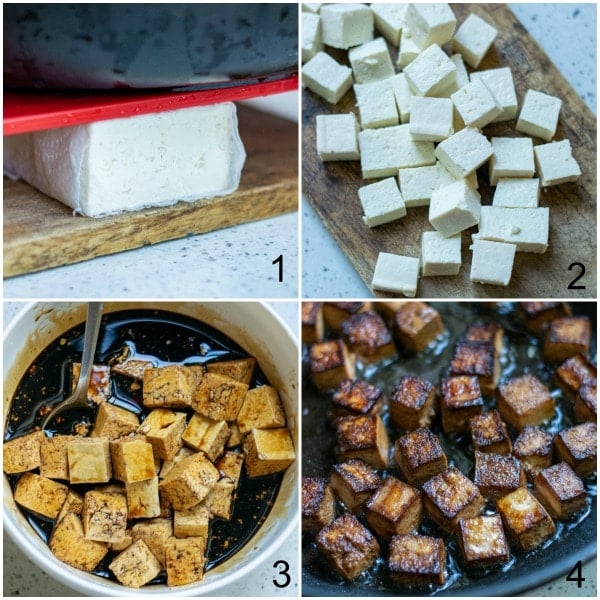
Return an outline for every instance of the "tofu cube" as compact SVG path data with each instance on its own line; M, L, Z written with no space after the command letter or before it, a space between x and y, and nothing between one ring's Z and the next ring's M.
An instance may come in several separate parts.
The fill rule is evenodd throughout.
M244 462L244 453L228 450L215 462L215 465L218 470L221 477L226 477L232 480L237 487L241 476L242 469Z
M552 418L555 412L555 402L548 389L539 379L529 373L520 377L508 379L497 388L496 396L498 409L505 421L517 430L521 430L527 425L537 425Z
M559 98L532 89L528 89L525 95L519 116L516 126L517 130L532 136L541 138L548 142L553 138L556 132L557 125L562 102Z
M500 356L503 350L503 343L504 329L498 322L489 322L484 324L480 323L471 324L466 331L464 337L467 342L482 343L492 344L496 358Z
M475 79L455 92L450 96L452 103L466 126L474 127L480 129L490 123L500 115L502 110L495 97L482 80ZM533 164L533 153L531 149L531 161Z
M77 516L81 516L83 508L83 500L84 500L82 495L70 489L68 490L67 495L63 504L56 518L56 523L60 522L68 513L73 513L77 515Z
M132 536L134 544L141 539L147 546L163 568L165 567L165 546L168 539L173 535L171 519L163 518L157 518L135 523L132 528Z
M210 512L212 516L226 520L230 520L232 515L233 507L234 494L236 486L230 478L226 477L222 477L211 489L202 503Z
M407 208L411 207L426 206L430 204L431 195L434 189L440 188L440 174L438 163L433 165L399 169L398 180L401 193Z
M245 457L246 473L252 478L284 471L290 465L295 461L295 454L293 441L289 430L285 428L275 429L254 429L245 436L243 442Z
M144 372L147 369L155 367L156 365L154 361L147 359L139 359L131 358L128 349L124 355L118 357L119 362L111 363L111 373L124 376L134 380L137 382L143 382Z
M539 201L539 194L540 184L539 179L535 178L499 177L497 182L493 197L492 206L496 206L514 208L534 208L538 207Z
M316 533L334 520L336 512L335 497L329 484L321 478L309 477L302 477L302 494L301 498L302 516L302 531L306 531Z
M553 441L556 455L559 460L568 463L573 469L578 476L583 477L596 472L597 450L597 428L596 423L589 422L585 422L562 431L556 434Z
M497 384L500 374L500 360L493 344L488 342L469 341L464 340L457 343L450 366L450 371L451 375L472 375L477 376L482 393L486 395L492 394Z
M358 137L359 125L353 112L344 114L326 115L316 115L316 146L319 157L322 161L357 160L360 158L358 143Z
M114 552L119 553L126 549L133 543L132 534L130 529L125 531L125 536L123 540L119 542L115 542L108 544L109 549Z
M429 428L421 428L409 432L400 437L395 443L394 460L404 479L412 486L419 487L426 481L444 471L448 468L448 461L437 436Z
M88 399L98 406L111 396L110 373L110 367L101 365L93 365L92 368L88 390ZM81 367L80 363L75 362L71 364L71 391L74 392L80 375Z
M271 428L284 427L286 423L285 413L278 393L276 389L267 385L261 386L248 390L241 408L238 414L237 421L239 427L242 434L246 434L252 429L266 429Z
M493 154L493 147L486 137L473 127L466 127L439 143L434 152L435 156L446 169L457 179L465 178L486 162Z
M403 304L394 315L392 329L395 337L403 347L413 352L421 352L441 335L446 331L438 312L428 304L423 302L416 301Z
M383 469L387 467L389 462L389 439L387 431L379 415L363 415L357 416L342 417L336 421L337 442L342 459L360 458L376 468Z
M41 466L41 445L45 437L43 431L35 431L4 442L3 447L3 469L5 473L10 474L20 473L33 470Z
M440 402L442 426L445 433L458 432L456 433L468 432L471 418L483 412L483 401L480 386L476 376L462 375L444 378L441 383L441 395Z
M343 322L352 316L360 312L371 310L372 306L371 302L358 301L330 302L323 303L323 314L326 326L333 331L337 332L341 332Z
M534 494L554 520L566 520L585 507L587 502L587 493L582 481L568 464L563 461L541 471L534 480Z
M205 556L206 540L202 538L189 537L184 539L179 539L172 537L167 540L165 548L167 579L167 585L172 586L185 585L201 581L203 578L206 560Z
M517 245L510 243L473 238L473 250L470 277L471 281L484 284L495 285L508 286L512 276L512 272Z
M462 560L467 569L477 568L502 564L507 562L510 557L510 551L500 515L493 514L461 519L458 526L458 537Z
M395 73L388 48L384 39L380 37L351 48L348 53L348 57L353 73L355 82L359 84L376 81L384 80L392 77Z
M44 477L35 473L26 472L18 479L14 492L14 499L17 504L30 511L37 514L50 519L56 519L64 502L65 502L69 489L66 485Z
M512 445L508 433L507 428L498 411L493 409L488 412L482 413L471 418L469 424L474 449L480 452L491 453L503 455L510 454L512 449Z
M116 493L107 493L97 490L91 490L85 493L81 518L86 539L110 543L124 541L128 515L126 499L124 495Z
M345 343L342 339L333 339L315 343L311 346L309 352L309 367L313 383L320 391L324 391L334 389L345 379L354 378L355 374L355 356L349 353Z
M256 363L256 359L253 357L248 357L246 358L211 362L206 365L206 369L208 373L215 373L227 376L243 383L250 385Z
M393 91L400 120L400 123L405 124L409 122L410 116L410 112L411 98L413 97L413 93L407 81L404 73L398 73L388 80Z
M183 446L172 459L164 460L162 462L161 468L159 472L159 477L164 478L173 467L181 460L194 454L195 452L193 449Z
M363 311L352 316L342 323L342 333L350 352L354 354L364 363L371 363L380 361L396 354L396 348L391 334L381 316L376 311Z
M237 417L249 386L230 377L214 373L207 373L198 384L192 402L192 408L197 412L216 421L234 421Z
M153 446L142 436L137 436L132 438L124 438L111 441L110 446L112 459L113 475L116 479L125 482L133 482L142 481L153 478L156 475L153 451Z
M69 480L69 473L67 449L69 441L76 439L76 436L66 435L55 435L51 438L43 437L40 446L40 457L41 461L40 468L40 475L53 479Z
M544 358L549 361L563 361L572 356L578 353L586 354L589 352L591 337L591 323L588 317L574 316L556 319L551 322L544 339L543 352Z
M432 192L429 208L429 222L443 237L451 237L470 227L479 223L481 210L481 197L479 193L471 188L465 180L460 180L437 189Z
M304 301L301 305L302 342L306 344L311 344L323 340L324 334L323 302L314 302Z
M303 66L301 71L302 85L306 87L319 96L331 104L337 104L341 99L352 86L352 69L339 63L327 53L323 51L319 51L307 62Z
M455 15L449 5L445 3L437 4L408 4L405 20L406 25L410 30L416 44L421 48L425 48L434 43L440 46L451 40L455 30L457 22Z
M129 482L125 483L126 496L129 518L152 518L161 516L161 506L159 492L159 484L158 477L154 477L143 481Z
M468 65L475 69L479 66L480 62L487 53L492 45L498 33L496 29L480 17L472 12L463 23L458 28L453 38L453 51L461 54Z
M454 133L453 124L453 105L451 100L446 98L439 98L414 96L411 99L409 129L413 139L419 141L425 141L438 142L448 137Z
M492 453L483 453L475 450L475 467L474 482L478 487L481 493L486 499L495 501L522 486L526 486L527 482L523 469L518 459L510 455L503 455Z
M138 539L111 561L109 568L120 583L128 587L136 589L148 583L156 577L157 577L161 570L161 565L150 549L142 539Z
M380 414L383 408L385 400L382 390L361 379L345 379L336 389L332 397L331 412L334 417L350 416L355 415Z
M203 451L211 461L215 461L223 452L227 441L229 437L229 428L226 421L215 421L198 413L194 413L182 435L183 442L197 451Z
M570 316L571 311L567 303L563 302L549 301L523 302L519 303L519 310L522 315L525 325L529 330L535 333L540 333L546 330L554 319L562 317Z
M112 476L112 471L109 439L105 437L89 438L77 438L68 441L67 450L69 469L69 479L71 483L101 483L108 482Z
M596 380L587 382L581 386L576 396L573 409L575 418L577 422L591 421L595 423L597 420L597 385Z
M302 11L301 16L301 51L302 63L309 61L316 53L323 50L323 46L321 38L321 29L320 18L318 14Z
M537 173L540 179L540 183L542 187L547 187L577 180L581 174L581 170L576 160L573 156L570 141L566 139L561 141L538 145L534 147L534 155Z
M444 586L445 578L446 552L443 539L420 535L397 535L390 541L388 565L392 580L401 585L414 585L418 586L431 585Z
M403 198L393 177L389 177L380 181L358 188L358 195L364 214L363 220L370 227L375 227L404 217L407 213L406 207Z
M561 365L556 368L555 375L555 380L563 392L566 398L572 402L574 402L578 392L582 386L588 382L596 381L597 377L597 367L583 354L576 354L566 359Z
M403 72L405 73L407 80L415 95L420 96L437 96L447 88L456 82L456 76L457 70L455 65L440 47L439 45L434 43L418 54L418 56L404 68Z
M123 408L114 405L108 402L102 402L99 406L96 415L94 426L90 433L90 437L107 437L110 439L115 439L119 437L128 435L136 431L139 426L139 419L137 415Z
M548 432L538 427L526 426L516 439L513 447L512 454L520 460L525 469L527 477L531 482L539 471L550 466L552 462L553 450L553 436Z
M162 367L146 369L144 373L143 388L143 402L144 406L151 409L160 408L189 408L192 404L192 399L196 383L196 378L192 370L182 365L168 365Z
M201 503L188 509L173 511L173 532L175 536L179 538L196 537L204 538L206 544L208 539L210 522L212 515L209 509Z
M396 64L398 68L403 69L409 64L415 60L421 51L421 50L415 41L409 29L405 26L402 31Z
M486 85L495 98L502 111L492 122L501 122L514 119L517 115L518 103L512 73L510 67L501 67L480 71L473 71L470 76L471 80L482 80Z
M152 445L154 457L168 460L174 457L183 445L182 436L184 430L186 426L186 414L160 408L152 410L138 428L138 433L145 435L147 440Z
M366 462L360 459L349 459L348 461L334 465L331 476L330 485L335 494L344 504L347 510L353 513L360 513L364 504L368 498L372 496L382 483L382 480L375 468Z
M329 4L322 6L320 12L322 27L322 39L326 45L345 50L352 47L357 46L372 39L374 31L374 18L369 8L363 4Z
M424 231L422 235L421 256L421 276L453 276L459 273L461 265L461 237L460 233L449 237L444 237L439 231Z
M392 423L398 427L408 430L412 430L424 427L430 427L436 415L436 390L430 382L417 376L406 375L401 377L393 391L389 401L389 412Z
M372 3L370 7L374 17L374 22L376 30L380 32L386 39L391 44L396 47L399 46L401 33L403 29L407 7L406 4Z
M408 297L415 297L418 284L420 260L416 258L383 252L379 252L374 272L371 286L374 291L376 290L401 294Z
M489 162L489 179L491 185L496 185L501 177L529 178L533 177L535 170L533 148L533 144L531 138L523 137L492 137L491 141L494 153Z

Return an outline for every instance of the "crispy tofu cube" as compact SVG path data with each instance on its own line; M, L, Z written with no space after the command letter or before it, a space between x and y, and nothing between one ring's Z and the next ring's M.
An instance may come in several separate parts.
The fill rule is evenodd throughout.
M511 454L512 446L506 425L502 419L500 413L496 410L491 410L475 416L470 419L469 426L474 448L481 452L486 452L498 454Z
M194 413L182 435L183 442L197 451L203 451L211 461L215 461L223 452L226 443L229 436L229 428L225 420L215 421L210 418L198 413Z
M510 552L500 515L492 514L468 518L460 520L458 526L458 537L461 554L464 566L469 569L495 565L506 563L510 557Z
M323 315L325 323L329 329L337 332L341 331L343 322L352 316L361 312L366 311L371 309L371 302L355 302L325 302L323 305Z
M45 436L42 431L35 431L3 443L3 469L6 474L20 473L33 470L40 467L41 462L40 447Z
M110 375L110 367L101 365L93 365L88 389L88 397L94 404L98 405L109 399L111 394ZM76 362L71 364L71 391L74 392L78 381L81 369L81 364Z
M143 405L149 409L164 408L190 408L196 385L196 373L184 365L168 365L144 370L143 389Z
M247 385L250 385L256 363L256 359L253 357L246 357L248 358L211 362L206 365L206 369L208 373L213 373L223 375L229 377Z
M563 461L541 471L535 478L533 493L546 509L553 519L563 520L568 518L585 507L587 499L587 493L582 481L568 464Z
M137 436L132 438L124 438L111 441L110 446L112 459L113 475L116 479L125 482L135 482L147 480L156 476L152 444L148 442L144 436Z
M323 340L324 334L324 327L323 306L323 302L314 302L304 301L301 306L301 316L302 332L301 339L304 344L312 344Z
M244 455L241 453L228 450L214 463L221 477L227 477L233 481L236 486L240 483L239 482L244 461Z
M588 382L581 386L575 399L574 406L574 415L577 422L591 421L595 423L597 420L597 384L595 379L593 382Z
M395 462L404 478L412 486L419 487L430 478L444 471L448 468L447 458L436 435L427 428L421 428L409 432L399 438L395 443L395 451L394 456Z
M527 484L525 474L519 460L513 456L490 453L483 453L475 450L475 469L474 482L478 487L482 495L487 499L496 500L514 490Z
M128 516L126 499L124 495L115 493L106 493L96 490L91 490L85 493L81 518L86 539L110 543L124 541Z
M384 539L390 540L394 535L410 533L418 528L421 522L423 514L423 508L420 491L413 487L389 475L384 481L382 485L364 505L364 514L371 529Z
M183 445L182 436L184 430L186 426L186 413L173 412L167 409L154 409L147 415L145 419L140 425L138 429L138 433L145 435L148 442L152 445L154 456L163 459L168 460L174 457Z
M206 561L205 555L206 541L204 538L188 537L184 539L179 539L173 537L166 541L166 556L167 586L185 585L203 580L204 568Z
M456 346L454 356L451 362L450 369L452 375L472 375L477 376L481 390L485 394L491 394L496 387L500 373L500 366L499 355L496 353L494 345L488 342L478 342L460 341Z
M354 353L364 363L371 363L380 361L396 354L396 348L390 332L379 314L370 310L356 313L342 323L342 333L350 352Z
M555 375L556 382L563 391L567 400L574 401L579 390L585 383L595 381L597 377L597 368L587 357L582 354L575 354L569 358L556 368Z
M422 302L406 302L397 311L394 316L392 329L395 336L402 346L413 352L419 352L423 350L446 330L438 312L427 304Z
M122 360L111 365L111 372L120 375L133 379L136 381L143 382L144 376L144 372L148 369L157 367L152 360L146 359L137 359L124 357Z
M567 303L563 302L538 302L525 302L519 303L519 308L524 320L526 327L531 331L538 333L543 332L549 325L552 320L562 317L568 316L572 313Z
M440 402L442 426L445 433L456 432L460 433L469 431L470 419L483 411L483 401L477 376L459 375L443 379L441 383L441 395Z
M390 418L394 425L401 428L410 430L425 427L430 427L435 416L436 408L436 392L434 386L428 381L422 378L410 375L401 377L390 398L389 404Z
M362 459L376 468L383 469L387 467L389 462L389 450L390 442L387 432L380 415L364 415L362 416L352 416L339 418L336 423L337 435L337 440L341 457L345 460L352 458L358 458Z
M83 508L83 496L73 490L69 489L64 502L56 518L56 523L58 523L67 513L71 512L79 516L81 515Z
M384 402L384 396L382 390L362 379L344 379L336 389L332 397L332 415L335 417L366 414L380 414L383 408Z
M201 380L196 390L192 403L192 408L197 412L217 421L223 420L228 421L236 420L248 389L248 385L225 375L208 372Z
M555 403L547 387L537 378L529 373L520 377L511 378L497 388L496 396L498 409L505 421L517 430L521 430L527 425L537 425L552 418L555 413Z
M128 587L137 589L153 580L161 572L161 565L148 546L142 539L138 539L115 557L109 565L109 568L120 583Z
M190 448L183 446L172 459L167 460L163 460L159 475L161 479L165 477L175 464L184 458L194 455L196 451Z
M555 435L553 442L557 458L569 464L580 477L584 477L596 471L597 451L597 428L596 423L586 422L562 431Z
M247 391L242 405L237 417L237 424L243 436L252 429L266 429L282 427L286 426L286 420L283 406L278 393L276 389L268 385L263 385Z
M455 467L449 467L447 470L435 476L424 483L422 489L425 509L442 529L451 532L456 530L459 519L480 515L483 509L485 502L477 486Z
M175 510L173 514L173 531L175 536L179 538L192 537L201 537L208 541L209 530L209 526L212 515L209 509L201 503L188 509L180 510Z
M123 408L114 405L108 402L102 402L98 408L93 428L90 433L90 437L107 437L110 439L115 439L119 437L128 435L135 432L139 426L139 419L137 415Z
M236 487L233 481L227 477L222 477L211 489L202 503L211 513L214 516L226 520L230 520L232 515L233 507L234 494Z
M353 515L349 513L344 513L320 531L316 538L316 544L318 549L325 558L333 570L347 580L353 580L364 571L373 565L379 554L380 550L379 544L373 534Z
M40 457L41 461L40 468L40 475L53 479L69 480L69 473L67 449L68 442L76 438L76 436L66 435L55 435L51 438L43 437L40 446Z
M146 480L125 483L125 487L129 517L132 518L151 518L161 516L162 512L160 503L158 478L156 476Z
M243 444L245 455L246 474L251 478L271 474L285 470L295 459L295 453L292 438L288 429L280 428L266 430L254 429L244 437Z
M19 479L16 485L14 493L14 501L26 509L50 519L56 519L68 494L69 488L63 484L31 472L25 472Z
M528 481L532 482L539 471L547 467L552 463L553 449L552 440L554 439L550 433L538 427L526 426L516 439L513 447L512 454L520 460L526 474Z
M302 517L302 531L306 531L316 533L326 525L332 522L335 516L336 509L335 502L335 498L330 485L326 481L321 478L309 477L302 477L302 493L301 497Z
M562 361L578 353L587 354L590 348L591 334L591 324L589 318L585 317L570 316L552 320L544 338L543 354L545 359L549 361Z
M350 354L343 340L339 339L327 340L313 344L310 348L309 353L309 368L313 383L321 391L325 391L334 389L345 379L354 379L355 375L355 359L354 355Z
M360 459L350 459L346 462L333 465L330 483L331 487L337 496L344 504L349 512L358 513L362 510L363 503L382 485L382 480L374 467Z
M161 567L165 568L165 545L167 541L173 534L172 519L162 518L155 518L135 523L132 528L132 537L134 544L139 540L143 540L152 553L157 559Z
M504 526L509 538L513 540L520 549L527 551L536 547L549 537L554 534L555 528L553 520L543 507L526 487L521 487L507 495L497 501L497 508L502 518Z
M390 543L388 564L392 580L401 585L414 585L418 586L430 584L441 586L445 583L445 573L446 553L443 539L419 535L398 535L393 538Z
M495 353L498 358L501 355L503 350L503 342L504 330L502 326L495 322L489 322L485 324L477 323L470 325L465 333L464 338L466 342L483 343L490 343L494 348Z
M101 483L108 482L112 476L112 471L109 439L105 437L89 438L77 438L68 441L67 450L69 469L69 479L71 483Z

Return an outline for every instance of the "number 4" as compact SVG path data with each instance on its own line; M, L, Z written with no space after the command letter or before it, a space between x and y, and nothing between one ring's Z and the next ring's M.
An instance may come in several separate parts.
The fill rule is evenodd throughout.
M587 580L583 577L582 570L582 561L578 561L574 567L570 572L566 578L567 581L577 582L578 589L582 587L582 582Z

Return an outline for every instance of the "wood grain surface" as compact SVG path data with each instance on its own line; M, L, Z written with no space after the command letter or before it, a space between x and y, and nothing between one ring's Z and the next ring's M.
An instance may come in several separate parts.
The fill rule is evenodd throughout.
M191 203L181 202L173 206L144 210L96 219L72 215L71 209L39 192L24 182L4 179L4 277L32 272L190 235L202 233L297 210L298 206L298 136L296 124L277 117L242 106L238 106L240 134L246 148L247 158L238 190L230 195Z
M541 191L540 206L550 207L550 226L549 247L545 254L517 253L510 285L506 287L477 284L470 281L471 253L469 247L474 227L462 233L462 267L459 275L452 277L421 277L416 295L425 298L491 297L506 298L588 298L596 296L596 118L505 4L454 4L453 9L460 25L471 11L486 19L500 31L498 37L477 70L511 66L520 107L526 91L530 88L560 97L563 103L555 140L569 139L583 175L576 182L547 188ZM419 257L422 231L434 229L428 223L428 207L408 208L408 215L401 220L372 229L364 224L356 189L375 180L362 180L359 161L320 162L316 152L315 119L317 114L357 112L352 90L334 107L306 89L302 96L302 191L364 282L370 287L378 253L382 251ZM514 121L488 125L483 131L489 136L515 136ZM491 204L493 191L488 183L486 164L478 173L483 205ZM585 289L567 289L581 270L577 267L568 268L575 262L584 264L586 274L574 285L584 285ZM327 49L340 62L348 64L346 52ZM398 50L390 47L394 64ZM544 142L534 139L534 145Z

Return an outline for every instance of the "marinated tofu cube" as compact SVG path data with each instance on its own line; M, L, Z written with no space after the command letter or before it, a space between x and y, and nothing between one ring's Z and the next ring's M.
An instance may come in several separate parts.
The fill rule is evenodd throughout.
M209 533L209 526L212 515L209 509L201 503L188 509L182 510L175 510L173 514L173 530L175 537L181 538L192 537L203 537L207 542Z
M227 477L223 477L213 486L202 503L211 513L214 516L226 520L230 520L232 515L233 507L234 494L236 487L233 481Z
M590 348L591 334L591 325L590 320L586 317L580 317L572 316L552 320L544 338L543 354L545 359L549 361L562 361L578 353L587 354Z
M477 568L505 563L510 559L510 552L500 515L492 514L462 519L458 525L458 537L462 560L466 568Z
M483 411L483 401L477 376L459 375L443 379L441 383L441 395L440 402L442 426L445 433L456 432L468 432L470 419Z
M593 382L589 382L582 385L577 394L574 404L574 415L577 422L591 421L589 422L597 422L597 383L595 379Z
M172 519L160 518L157 518L135 523L132 528L132 536L134 544L141 539L147 546L163 568L165 567L165 545L168 539L173 536Z
M230 360L226 361L217 361L206 364L206 369L208 373L214 373L224 375L247 385L250 385L256 363L256 359L252 356L247 358Z
M436 392L434 386L428 381L419 377L409 375L401 377L393 391L389 401L390 418L393 424L403 429L411 430L431 426L436 412Z
M562 431L555 435L554 440L554 446L557 458L569 464L580 477L584 477L596 471L597 451L597 428L596 423L586 422Z
M323 315L326 326L337 333L341 331L343 322L352 316L361 312L366 311L371 309L371 302L327 302L323 304Z
M384 539L390 540L394 535L410 533L417 529L421 522L423 514L423 508L420 491L413 487L389 475L384 481L382 485L364 505L364 514L371 529Z
M475 416L470 419L469 425L474 448L481 452L500 454L511 454L512 446L506 425L502 419L500 413L496 410L491 410Z
M182 365L168 365L160 367L147 369L144 371L143 388L143 402L144 406L151 409L162 408L189 408L192 404L192 400L196 384L196 374L187 367Z
M156 363L148 359L136 359L125 356L118 362L111 364L111 373L121 375L132 379L139 382L143 382L145 370L156 367Z
M116 479L125 482L135 482L147 480L156 476L153 449L152 445L146 440L144 436L137 436L132 438L124 438L111 441L110 446L112 459L113 475Z
M397 352L390 332L379 314L373 311L362 311L350 317L342 323L342 332L349 351L357 355L363 363L373 363L392 356Z
M555 403L547 387L537 378L529 373L520 377L511 378L497 388L496 395L498 409L505 421L517 430L521 430L527 425L537 425L552 418L555 413Z
M68 441L67 450L69 469L69 479L71 483L104 483L109 481L112 476L112 471L109 439L105 437L91 438L77 438Z
M80 516L82 512L83 508L83 496L73 490L69 489L67 495L63 504L56 518L56 524L70 512Z
M127 529L123 540L119 542L115 542L108 544L109 549L114 552L119 553L126 549L133 543L132 534L131 530Z
M482 324L477 323L469 326L465 334L464 338L467 342L488 343L493 345L496 357L498 357L502 354L503 348L503 343L504 329L500 324L493 322L488 322L490 323Z
M124 495L116 493L106 493L96 490L91 490L85 493L81 518L86 539L109 543L124 541L128 515L126 499Z
M312 344L323 340L324 334L324 327L323 306L323 302L312 302L304 301L301 306L301 316L302 332L301 339L304 344Z
M285 428L263 430L254 429L246 435L243 441L243 446L246 457L245 461L246 471L249 477L257 477L283 471L295 461L295 455L293 441L289 430Z
M192 407L195 411L216 421L234 421L237 417L243 402L249 386L228 376L208 372L201 380L196 390L192 403Z
M163 460L159 475L161 479L165 477L172 468L182 459L193 455L196 451L190 448L183 446L172 459L167 460Z
M42 431L35 431L3 443L3 469L6 474L20 473L33 470L40 467L41 462L40 447L45 436Z
M404 478L412 486L419 487L425 482L448 468L447 458L436 435L430 430L425 427L409 432L399 438L395 443L395 451L394 456L395 462Z
M567 399L574 401L577 394L582 385L589 381L595 381L597 377L597 368L587 357L582 354L575 354L558 366L555 372L555 378L556 382L563 391Z
M499 355L495 352L495 348L491 343L483 342L475 342L461 341L456 346L454 356L451 362L450 370L452 375L472 375L477 376L482 393L486 394L491 394L496 387L500 373L500 366Z
M205 555L206 540L202 538L189 537L184 539L179 539L172 537L166 542L166 560L167 582L168 586L186 585L203 580L204 568L206 561Z
M233 481L236 486L240 483L239 482L244 461L244 456L242 452L226 451L215 463L215 465L218 470L221 477L227 477Z
M123 408L114 405L108 402L102 402L98 408L93 428L90 433L90 437L107 437L110 439L115 439L119 437L128 435L135 432L139 426L139 419L137 415Z
M383 409L385 399L381 389L361 379L347 379L342 381L335 391L332 397L332 408L331 412L334 417L350 416L355 415L363 415L380 414Z
M159 517L162 513L160 501L158 476L142 481L133 482L125 484L128 512L130 518L148 518Z
M440 335L446 330L438 312L427 304L422 302L405 302L394 315L393 324L393 333L402 346L413 352L421 352Z
M387 467L389 460L389 437L382 420L378 415L366 415L364 416L355 416L343 417L337 420L337 440L341 457L345 460L352 458L358 458L362 459L376 468L383 469Z
M451 532L456 530L459 520L468 517L478 516L483 510L485 502L477 486L455 467L449 467L447 470L435 476L423 484L422 489L425 509L438 524L445 530Z
M519 460L513 456L509 456L475 451L475 469L474 482L478 487L482 495L489 500L496 500L514 490L527 484L525 474Z
M353 515L349 513L344 513L320 531L316 538L316 544L318 549L326 559L333 570L345 579L350 580L354 579L364 571L371 567L379 555L380 547L374 535Z
M145 435L148 442L152 445L154 456L163 459L168 460L174 457L183 445L182 435L186 425L186 414L159 408L152 410L138 428L138 433Z
M316 343L311 346L309 352L309 367L313 383L321 391L326 391L336 388L343 379L353 379L355 375L355 359L354 355L350 354L343 340L339 339L334 339Z
M26 472L19 478L14 491L14 499L16 503L28 510L50 519L56 519L68 494L69 488L63 484L31 472Z
M99 405L108 399L111 395L110 372L110 367L101 365L93 365L88 389L88 397L94 404ZM80 375L81 367L81 363L72 363L71 368L71 391L74 392Z
M237 424L243 436L252 429L266 429L282 427L286 426L286 420L282 402L276 389L268 385L262 385L247 391L241 408L237 417Z
M507 534L521 550L528 551L538 546L555 532L555 526L553 520L544 508L526 487L522 487L497 500L497 509L501 516Z
M330 485L323 478L307 477L302 477L302 494L301 498L302 516L302 531L306 531L316 533L326 525L332 522L335 516L335 498Z
M230 423L230 434L226 444L227 448L233 448L237 447L241 445L243 440L243 437L239 429L237 422Z
M229 428L225 420L216 421L198 413L194 413L182 435L183 442L197 451L203 451L213 463L223 452L229 436Z
M349 459L348 461L334 465L331 476L330 484L337 497L343 502L349 512L355 513L359 513L362 509L364 502L382 485L382 480L375 468L366 462L360 459Z
M568 464L563 461L539 472L534 481L534 494L546 509L553 519L563 520L568 518L586 506L587 494L582 481Z
M552 434L538 427L526 426L516 439L513 447L512 454L520 460L529 481L532 482L535 476L541 470L550 466L552 462L553 450L552 440L553 440Z
M540 333L547 329L551 321L561 317L570 316L571 311L568 305L564 302L538 302L523 302L519 304L519 308L524 320L526 327L530 330L536 333Z
M76 436L66 435L55 435L50 438L43 437L40 446L40 475L53 479L69 480L69 473L67 449L68 442L76 438Z
M421 586L431 584L440 586L445 583L445 575L446 553L443 539L420 535L399 535L392 538L389 549L389 557L388 564L392 580L401 585L410 585Z
M109 565L109 568L120 583L128 587L137 589L153 580L160 572L162 567L160 563L147 545L142 539L138 539L113 559Z

